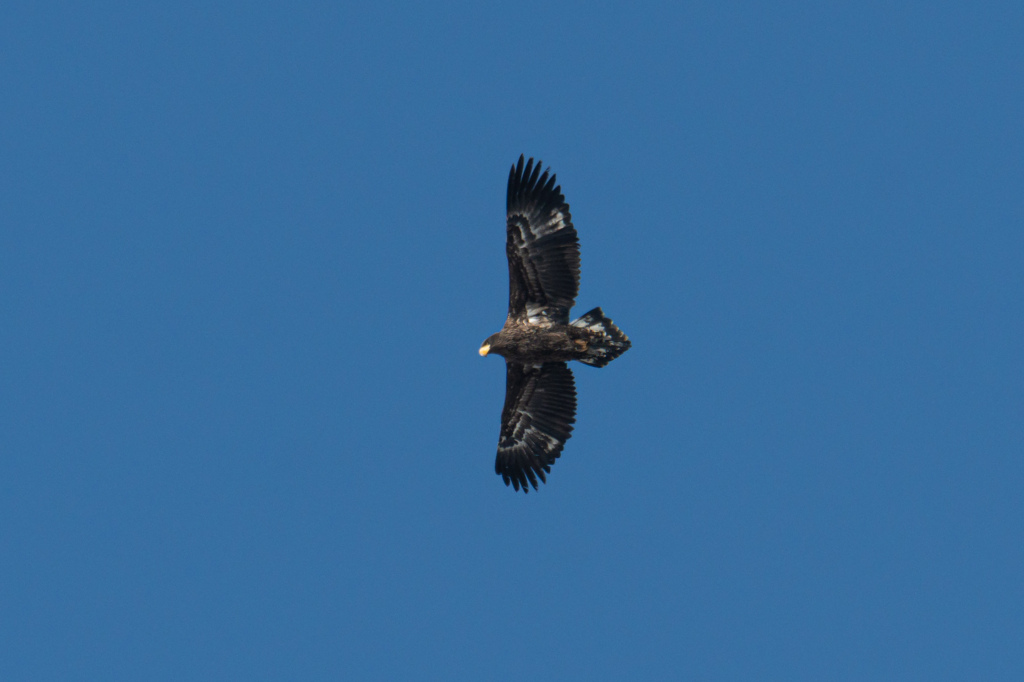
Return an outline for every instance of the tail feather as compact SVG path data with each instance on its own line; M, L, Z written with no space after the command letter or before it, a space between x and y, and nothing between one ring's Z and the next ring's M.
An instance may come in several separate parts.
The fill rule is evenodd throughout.
M609 318L605 317L601 308L597 307L570 323L573 326L587 329L595 334L588 347L586 355L580 361L591 366L602 367L606 365L630 348L631 344L628 338Z

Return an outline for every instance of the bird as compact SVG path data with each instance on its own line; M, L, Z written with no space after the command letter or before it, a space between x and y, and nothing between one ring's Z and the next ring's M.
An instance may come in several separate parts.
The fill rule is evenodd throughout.
M538 480L545 484L547 476L574 429L577 404L574 376L567 363L574 360L595 367L603 367L632 347L629 338L597 307L570 322L570 312L578 295L580 276L580 246L567 202L549 166L542 172L543 161L520 157L509 173L506 204L506 251L509 269L509 302L507 318L501 330L485 339L478 352L482 356L497 354L506 361L506 389L494 472L517 491L538 490Z

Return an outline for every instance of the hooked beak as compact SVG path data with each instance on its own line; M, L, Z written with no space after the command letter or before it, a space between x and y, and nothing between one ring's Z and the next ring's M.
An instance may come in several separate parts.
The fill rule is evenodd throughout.
M485 343L480 347L479 352L480 356L487 356L490 350L490 345Z

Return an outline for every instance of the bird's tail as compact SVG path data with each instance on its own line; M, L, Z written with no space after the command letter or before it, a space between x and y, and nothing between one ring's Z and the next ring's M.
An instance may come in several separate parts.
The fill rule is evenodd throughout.
M588 329L595 334L588 346L585 357L578 359L583 363L597 367L603 367L630 348L631 344L628 338L609 318L605 317L600 307L596 307L571 323L572 326Z

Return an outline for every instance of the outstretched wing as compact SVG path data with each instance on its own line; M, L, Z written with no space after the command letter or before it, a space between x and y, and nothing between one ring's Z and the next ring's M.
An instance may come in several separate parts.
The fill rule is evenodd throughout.
M508 485L528 493L528 483L537 489L537 478L546 483L546 474L559 456L573 429L576 410L576 396L573 375L565 362L546 363L538 367L507 362L507 384L495 469Z
M568 315L578 293L580 272L580 255L577 234L572 224L569 209L553 174L546 170L541 174L541 161L535 165L532 158L525 164L523 155L510 171L507 192L507 252L510 280L509 319L525 321L535 324L568 323Z

